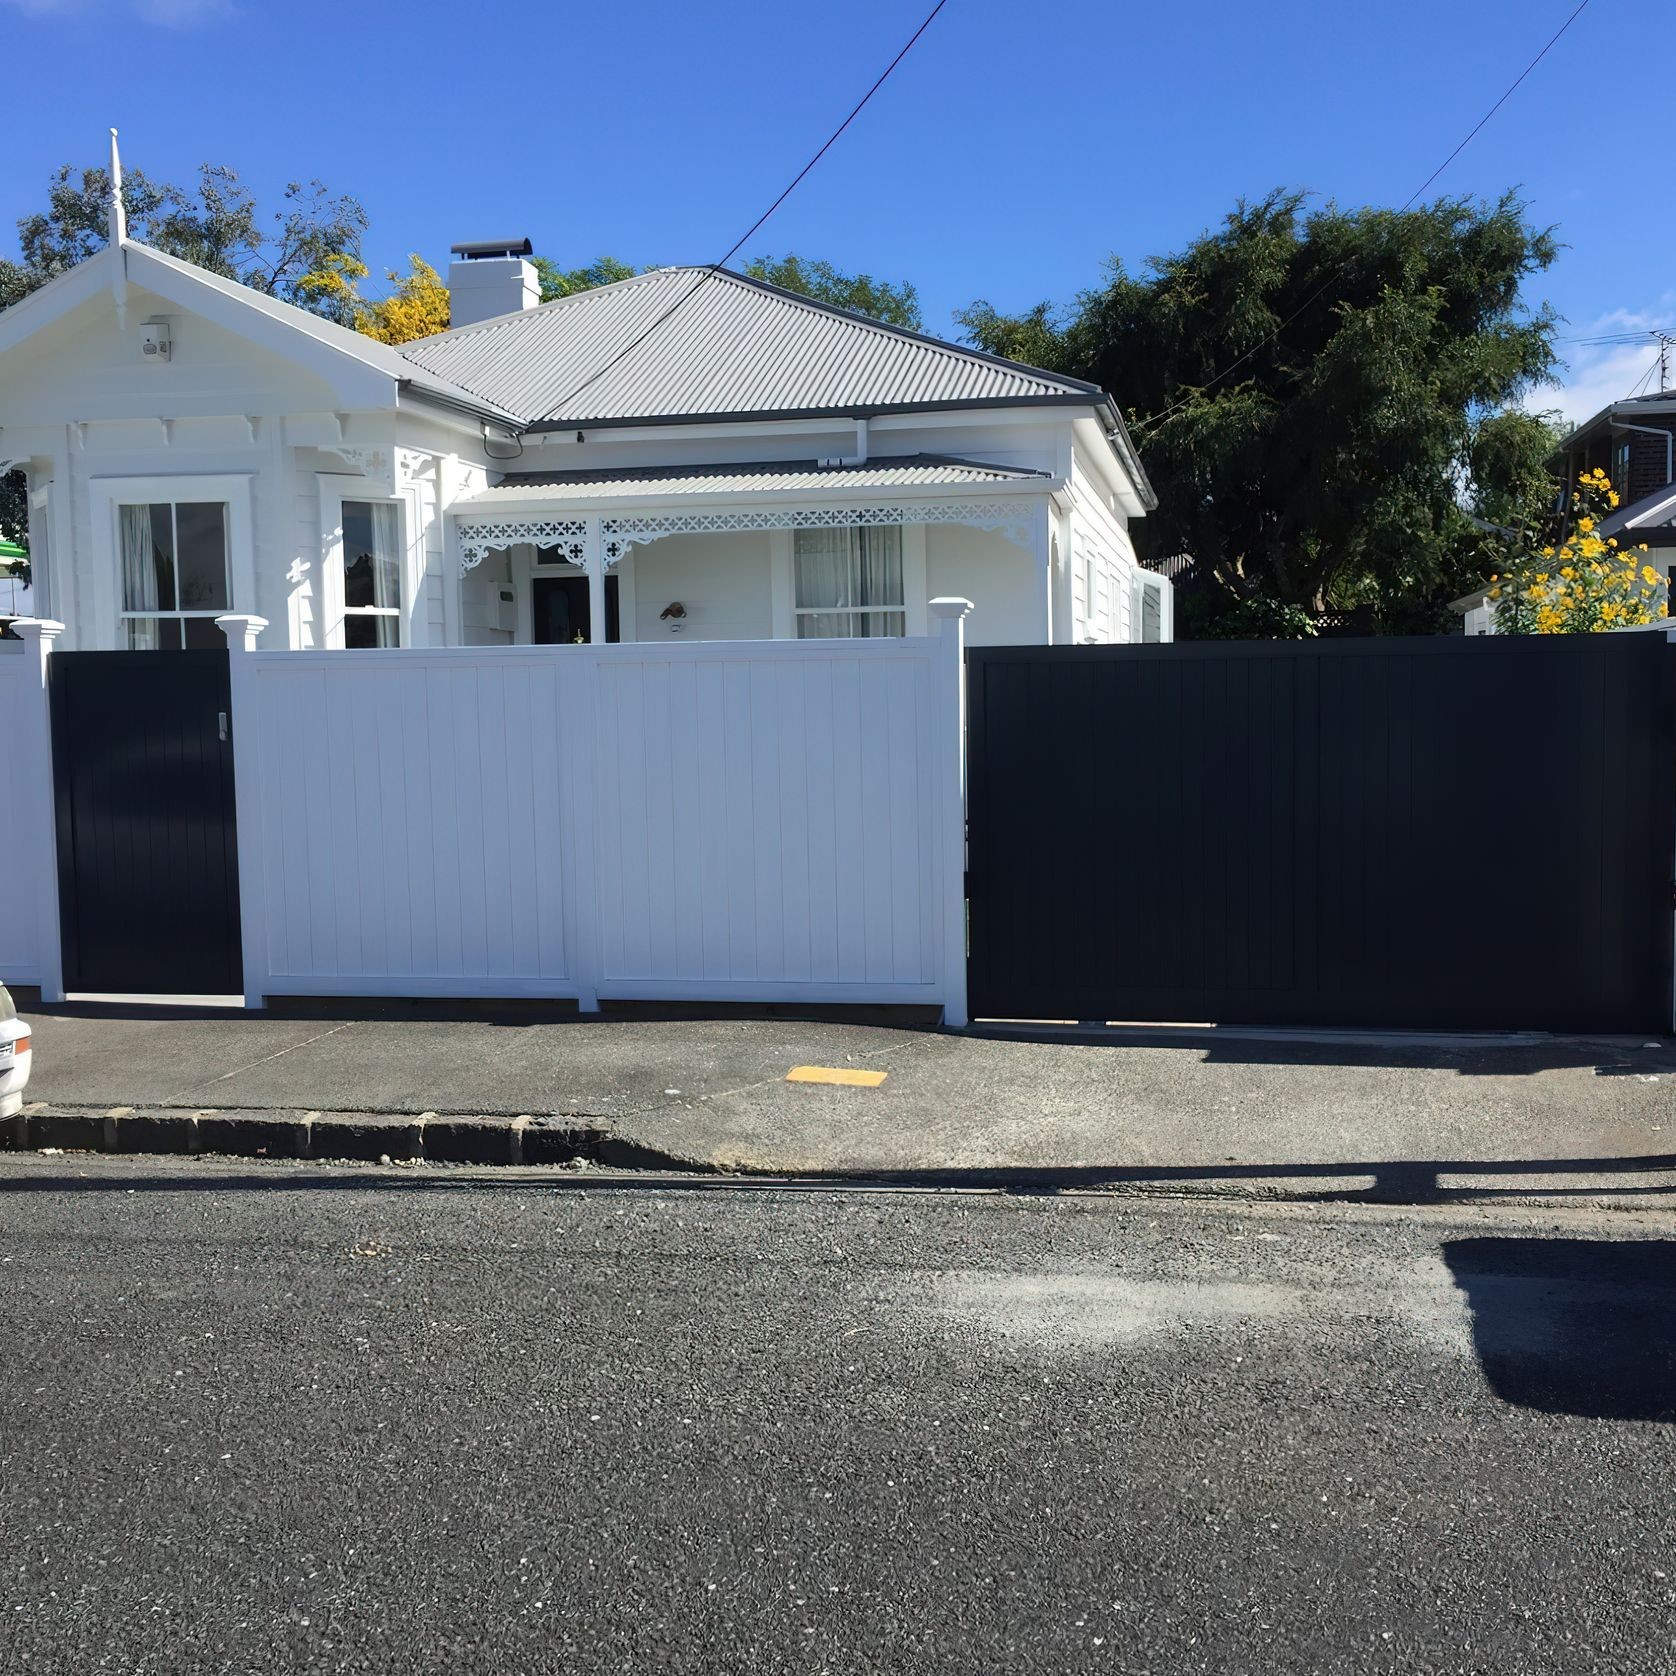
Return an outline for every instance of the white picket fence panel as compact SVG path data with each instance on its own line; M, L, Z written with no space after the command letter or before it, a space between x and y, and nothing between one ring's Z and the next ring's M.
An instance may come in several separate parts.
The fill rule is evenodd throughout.
M28 620L15 625L24 640L0 642L0 985L38 986L48 1001L62 1000L55 813L45 661L51 639L61 632L62 625Z
M233 713L247 1006L276 994L627 999L933 1003L964 1023L963 812L961 805L960 616L951 605L937 639L307 652L250 650L233 634Z

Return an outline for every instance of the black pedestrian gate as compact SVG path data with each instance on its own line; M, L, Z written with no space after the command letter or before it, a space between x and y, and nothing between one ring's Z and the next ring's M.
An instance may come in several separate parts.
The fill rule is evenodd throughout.
M1671 1024L1673 853L1676 849L1676 650L1659 633L1567 637L1486 637L971 650L969 668L970 1003L973 1016L1372 1027L1667 1031Z
M225 650L53 653L49 662L65 988L73 992L234 994L243 989L228 656Z

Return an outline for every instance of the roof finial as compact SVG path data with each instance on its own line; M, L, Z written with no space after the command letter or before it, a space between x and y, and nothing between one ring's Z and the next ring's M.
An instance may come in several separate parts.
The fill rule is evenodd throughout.
M118 131L114 127L110 129L110 197L108 219L108 237L111 245L120 246L127 237L125 211L122 195L122 177L118 143Z

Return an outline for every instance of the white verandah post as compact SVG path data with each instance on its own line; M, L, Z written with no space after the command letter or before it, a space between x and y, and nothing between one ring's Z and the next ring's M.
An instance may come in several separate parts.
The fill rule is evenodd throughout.
M602 518L595 516L585 520L584 561L587 577L589 604L589 635L591 644L600 645L607 643L605 562Z
M974 605L964 598L942 597L931 600L929 609L938 626L935 665L935 702L937 709L940 891L942 911L941 984L943 992L943 1021L945 1028L960 1029L969 1023L967 999L966 812L966 705L963 624Z

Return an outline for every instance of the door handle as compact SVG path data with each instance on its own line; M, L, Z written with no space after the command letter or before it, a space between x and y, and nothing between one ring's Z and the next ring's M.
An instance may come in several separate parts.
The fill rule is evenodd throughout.
M218 716L218 733L220 742L227 742L229 738L229 717L227 711L219 711Z

